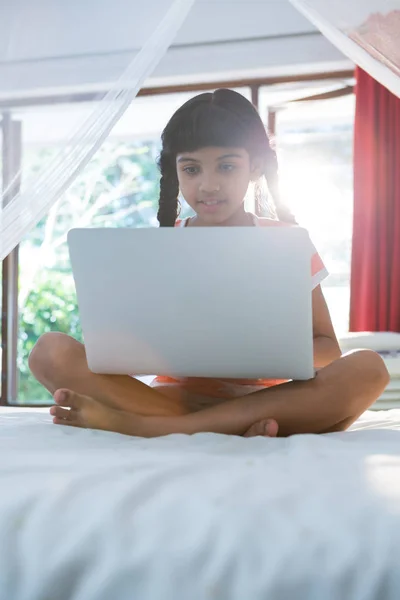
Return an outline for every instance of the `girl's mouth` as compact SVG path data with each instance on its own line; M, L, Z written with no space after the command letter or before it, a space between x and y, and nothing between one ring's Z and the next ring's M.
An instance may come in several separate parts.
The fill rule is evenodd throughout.
M217 211L225 202L225 200L216 200L212 199L214 200L203 200L198 202L198 204L202 205L203 209L203 211L209 213L213 213Z

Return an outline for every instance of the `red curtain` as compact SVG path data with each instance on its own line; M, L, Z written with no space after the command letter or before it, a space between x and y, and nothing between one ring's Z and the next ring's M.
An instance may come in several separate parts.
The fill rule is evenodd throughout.
M400 100L362 70L358 69L356 87L356 106L354 152L354 211L351 279L350 331L391 331L400 332Z

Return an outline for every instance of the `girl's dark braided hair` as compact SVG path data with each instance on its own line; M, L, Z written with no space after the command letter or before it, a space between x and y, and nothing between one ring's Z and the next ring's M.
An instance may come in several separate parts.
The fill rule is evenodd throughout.
M241 147L247 150L251 159L257 158L262 161L262 168L274 205L275 213L279 220L294 223L295 219L286 206L281 202L278 186L278 166L276 154L271 147L264 125L255 107L242 95L229 89L219 89L212 93L203 93L189 100L178 109L167 124L161 136L162 146L158 164L161 172L159 206L157 218L161 227L174 227L179 211L179 187L176 166L176 157L178 153L194 151L206 147Z

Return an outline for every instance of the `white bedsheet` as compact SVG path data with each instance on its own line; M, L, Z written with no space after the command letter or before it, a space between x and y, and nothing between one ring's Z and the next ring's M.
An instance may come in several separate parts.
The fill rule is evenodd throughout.
M296 436L289 439L247 439L210 434L191 436L178 435L148 441L109 433L52 426L46 411L0 410L0 600L288 600L400 600L400 410L367 414L349 433L320 436Z

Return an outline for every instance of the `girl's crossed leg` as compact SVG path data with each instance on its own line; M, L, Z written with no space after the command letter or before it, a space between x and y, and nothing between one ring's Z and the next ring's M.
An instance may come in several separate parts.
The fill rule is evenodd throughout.
M376 400L386 387L389 377L383 361L376 353L366 350L351 353L337 360L319 371L315 379L303 382L291 382L197 410L196 399L177 391L174 396L168 397L140 382L127 376L106 376L93 374L88 370L84 346L66 335L54 333L42 337L33 350L30 359L30 367L34 375L55 397L57 405L51 409L55 423L60 424L109 430L131 435L149 437L177 433L193 433L205 431L238 435L263 435L265 426L272 419L278 422L280 435L289 435L297 433L321 433L346 429Z
M112 418L114 414L109 408L142 416L176 416L196 411L205 406L221 401L214 398L207 398L188 393L177 386L154 389L130 376L93 374L88 367L84 345L73 338L59 332L53 332L42 335L29 357L29 365L35 377L56 399L60 401L60 387L75 391L75 401L81 396L96 399L94 419L96 420L86 427L105 429L112 429ZM271 419L263 419L252 432L251 435L276 436L278 428L276 423ZM65 413L69 422L74 413ZM50 412L59 414L53 407ZM64 419L61 424L72 424L72 422L66 423Z

